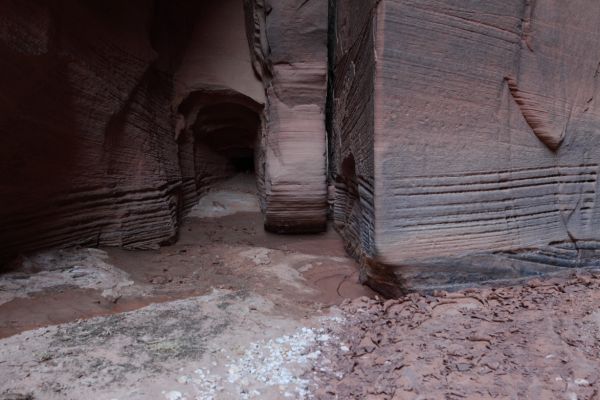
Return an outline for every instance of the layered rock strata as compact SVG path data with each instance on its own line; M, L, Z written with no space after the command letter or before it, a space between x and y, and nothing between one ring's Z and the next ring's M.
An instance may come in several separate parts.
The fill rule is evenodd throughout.
M500 282L576 266L590 266L599 264L600 212L596 205L598 164L600 157L600 105L596 100L600 94L600 24L600 4L591 0L568 2L553 0L455 3L447 0L389 0L369 1L337 1L333 141L333 168L336 184L335 222L347 242L362 260L366 282L383 292L394 296L404 289L455 288L464 284Z
M0 4L0 88L0 157L1 163L0 248L2 257L20 251L71 243L85 243L147 248L172 239L176 233L178 222L180 175L176 144L172 132L172 115L169 110L173 88L166 69L158 63L160 58L148 31L158 32L151 1L135 1L122 4L71 2L8 1Z
M176 239L180 218L195 204L199 194L217 180L236 172L236 162L252 159L264 100L264 88L252 69L242 0L200 2L180 2L140 0L116 4L28 0L3 2L0 6L0 161L0 260L38 248L79 244L121 246L129 248L153 248Z
M262 77L267 97L264 115L264 122L257 159L258 180L266 229L282 233L317 232L326 229L327 207L325 109L327 68L327 2L285 0L279 1L257 0L245 0L248 35L252 48L253 64L257 73Z
M325 143L324 117L327 33L327 3L286 1L269 3L234 0L175 2L163 0L136 0L122 4L95 4L84 2L26 0L5 2L0 5L0 129L2 136L0 147L0 260L38 248L79 244L150 248L175 240L180 219L215 182L240 171L255 172L262 195L266 228L279 232L306 232L323 230L326 224Z

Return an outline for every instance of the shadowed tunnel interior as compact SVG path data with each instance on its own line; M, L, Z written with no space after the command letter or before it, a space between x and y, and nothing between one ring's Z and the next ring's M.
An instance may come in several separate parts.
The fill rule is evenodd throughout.
M209 149L224 159L228 167L237 172L254 171L254 152L259 122L258 115L252 110L243 105L229 102L222 103L211 104L201 108L193 130L198 145Z
M196 175L196 183L198 188L207 188L214 183L238 173L255 173L255 164L254 159L261 123L259 114L263 106L243 94L231 91L215 91L210 93L204 92L194 92L179 106L179 112L185 116L188 133L193 136L194 146L194 160Z

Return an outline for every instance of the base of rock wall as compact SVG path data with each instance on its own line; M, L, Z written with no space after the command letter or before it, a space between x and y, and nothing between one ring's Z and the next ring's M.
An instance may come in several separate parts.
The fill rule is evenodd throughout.
M574 244L570 242L560 243L540 249L524 249L520 251L473 254L451 258L452 257L416 261L412 263L408 262L404 265L387 265L370 260L365 262L362 271L362 281L375 290L388 297L397 297L411 291L428 293L438 290L452 291L465 289L469 287L513 285L536 277L569 274L578 269L600 269L600 243L592 241Z

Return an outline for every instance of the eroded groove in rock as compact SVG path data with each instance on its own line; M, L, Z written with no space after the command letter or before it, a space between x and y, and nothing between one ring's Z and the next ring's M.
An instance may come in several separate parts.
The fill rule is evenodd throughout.
M552 127L548 121L549 117L539 104L530 96L525 92L520 91L517 83L513 77L505 77L508 87L513 98L518 105L526 121L536 136L551 150L556 151L563 141L565 134L565 130L561 130L557 131L556 128Z
M374 255L374 152L374 112L375 104L374 93L375 55L374 51L375 7L377 2L373 1L366 2L337 2L336 16L338 37L335 48L334 77L333 119L331 123L331 149L330 168L335 184L334 220L336 228L345 240L347 250L364 263Z
M549 242L565 228L560 222L560 214L578 211L581 225L589 227L593 217L592 212L596 196L597 175L598 165L589 165L582 167L559 166L551 169L532 169L518 170L512 173L493 173L433 178L402 179L398 186L390 187L391 193L402 200L399 207L389 208L383 217L394 222L389 225L411 236L411 241L404 246L403 253L405 257L416 257L423 252L435 257L453 254L455 246L466 249L477 248L489 238L494 238L487 245L490 250L499 250L514 246L516 237L523 241L536 240Z
M522 40L524 44L528 49L528 50L533 52L532 40L533 24L533 19L534 11L536 4L536 0L524 0L524 11L522 21Z

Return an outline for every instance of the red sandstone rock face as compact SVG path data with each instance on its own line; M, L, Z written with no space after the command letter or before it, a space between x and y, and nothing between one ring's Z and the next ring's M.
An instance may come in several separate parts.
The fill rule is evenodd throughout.
M327 213L325 115L327 1L220 0L196 2L137 0L118 4L49 2L26 0L0 3L0 260L20 252L46 247L77 244L152 248L175 239L180 218L212 184L242 168L255 168L267 229L279 232L311 232L325 229ZM592 0L511 0L500 2L433 0L352 0L335 2L334 98L329 147L329 169L334 187L334 221L348 248L364 265L364 279L380 291L394 295L403 290L455 287L474 282L499 282L570 267L598 264L600 214L595 206L597 195L600 64L600 5Z
M152 248L175 239L180 217L195 204L198 194L216 180L232 173L231 159L221 154L255 146L247 140L255 140L264 97L262 85L253 73L244 25L243 1L207 2L200 4L142 0L116 4L46 2L31 0L3 2L0 6L0 164L0 259L25 251L51 246L81 244L121 246L131 248ZM219 25L226 26L228 34L220 41ZM225 149L221 146L226 141L243 145ZM250 139L239 136L250 130Z
M335 49L334 73L335 78L334 85L335 90L334 111L330 145L332 149L330 163L335 183L334 219L336 228L345 240L347 250L357 258L371 258L375 256L374 239L374 194L374 82L372 78L375 74L374 53L374 13L376 1L372 1L338 2L337 15L337 38Z
M246 0L248 35L252 45L255 70L261 75L266 90L267 100L264 116L264 124L257 159L258 181L265 218L265 229L286 233L323 231L326 227L327 204L325 110L327 66L327 2L286 0L278 1Z
M335 167L341 201L336 203L336 220L348 242L364 257L366 280L382 291L395 295L399 286L414 288L455 287L468 282L491 282L597 263L600 236L596 189L600 149L597 132L600 127L600 75L597 70L600 60L600 4L591 0L564 2L559 0L476 2L383 0L378 2L351 1L338 2L334 137L337 141ZM356 145L358 140L368 144L368 150Z
M1 185L0 210L2 255L30 249L68 243L89 243L144 248L155 246L174 237L177 228L179 171L176 143L173 138L170 106L172 85L165 71L155 64L159 56L149 37L149 29L155 29L151 1L136 1L125 4L74 3L67 6L60 2L7 1L0 4L0 85Z
M267 4L228 0L193 2L138 0L116 4L27 1L6 1L0 4L0 224L0 259L38 248L76 244L121 246L131 248L152 248L175 239L179 220L211 185L241 169L252 169L255 154L258 179L263 195L267 228L280 232L324 230L326 219L325 150L324 111L326 71L326 4L289 1Z

